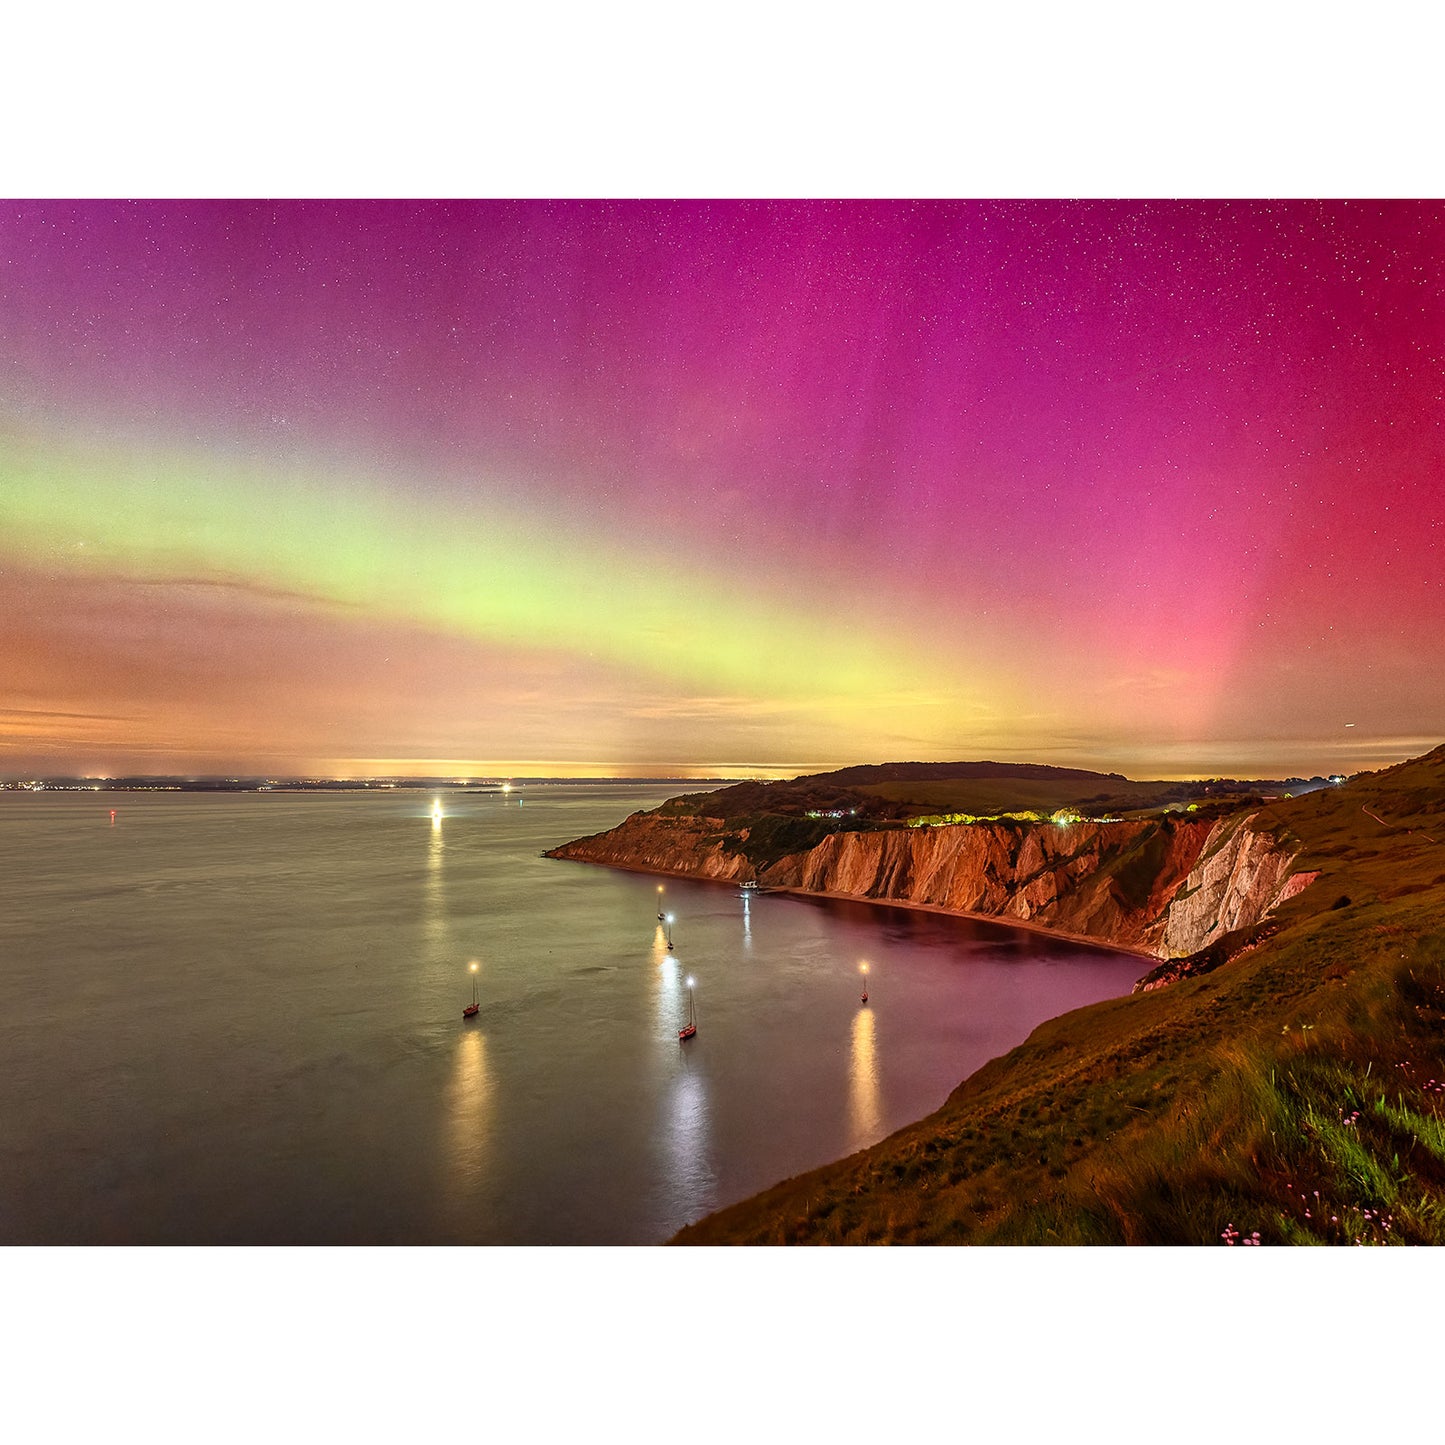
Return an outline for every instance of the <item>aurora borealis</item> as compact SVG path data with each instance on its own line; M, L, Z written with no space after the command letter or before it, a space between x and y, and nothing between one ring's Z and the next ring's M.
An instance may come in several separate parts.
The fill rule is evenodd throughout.
M1353 771L1414 755L1445 736L1445 305L1445 207L1429 202L565 202L16 202L0 210L0 773L781 774L884 759L1010 758L1116 769L1136 777Z

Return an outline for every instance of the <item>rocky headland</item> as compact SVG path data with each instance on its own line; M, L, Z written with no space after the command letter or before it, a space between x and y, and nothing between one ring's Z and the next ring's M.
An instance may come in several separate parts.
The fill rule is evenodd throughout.
M1183 813L1129 821L1026 822L1003 820L911 827L906 822L829 832L814 844L770 858L750 849L751 827L676 800L660 809L633 814L614 829L554 848L548 856L638 870L881 902L916 905L1044 929L1169 960L1199 953L1226 935L1253 928L1312 881L1314 873L1293 870L1300 845L1286 830L1250 811L1202 820Z

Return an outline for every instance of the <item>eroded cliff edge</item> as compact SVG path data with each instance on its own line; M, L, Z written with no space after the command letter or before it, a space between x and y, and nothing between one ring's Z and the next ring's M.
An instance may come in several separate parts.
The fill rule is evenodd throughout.
M1026 824L1003 821L835 832L808 848L760 859L745 827L732 832L726 819L663 810L635 813L614 829L552 849L548 856L660 873L928 906L1033 925L1171 959L1194 954L1230 934L1253 927L1315 876L1292 872L1299 844L1279 827L1261 827L1255 812L1202 821L1176 813L1139 821Z

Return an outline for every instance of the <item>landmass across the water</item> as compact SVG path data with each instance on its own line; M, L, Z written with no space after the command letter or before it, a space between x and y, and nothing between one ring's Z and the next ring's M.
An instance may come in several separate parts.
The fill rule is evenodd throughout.
M614 777L591 779L542 776L510 776L505 778L459 779L452 777L373 777L354 779L311 777L280 778L159 775L139 775L108 778L57 776L0 779L0 791L61 791L84 792L139 791L235 792L337 792L410 790L488 793L531 786L575 785L584 781L591 785L685 784L694 787L698 781L722 783L728 780L666 777Z
M1002 764L897 764L686 794L603 833L552 850L553 857L938 908L1040 926L1146 952L1161 960L1128 997L1063 1015L963 1082L940 1111L869 1149L687 1227L678 1242L1445 1242L1445 746L1383 772L1325 778L1154 784L1072 770Z

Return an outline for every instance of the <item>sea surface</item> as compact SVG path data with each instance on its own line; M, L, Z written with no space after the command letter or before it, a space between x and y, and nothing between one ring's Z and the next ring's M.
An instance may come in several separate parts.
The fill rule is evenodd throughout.
M604 829L680 790L678 786L565 783L492 794L429 794L0 793L0 1243L635 1244L658 1242L707 1212L869 1144L938 1107L961 1080L1051 1015L1129 991L1146 962L995 925L878 906L782 896L541 858L542 849ZM691 976L699 1032L680 1045ZM480 1014L464 1022L475 960ZM870 1003L860 1003L861 963L867 962ZM669 952L658 905L674 918Z

